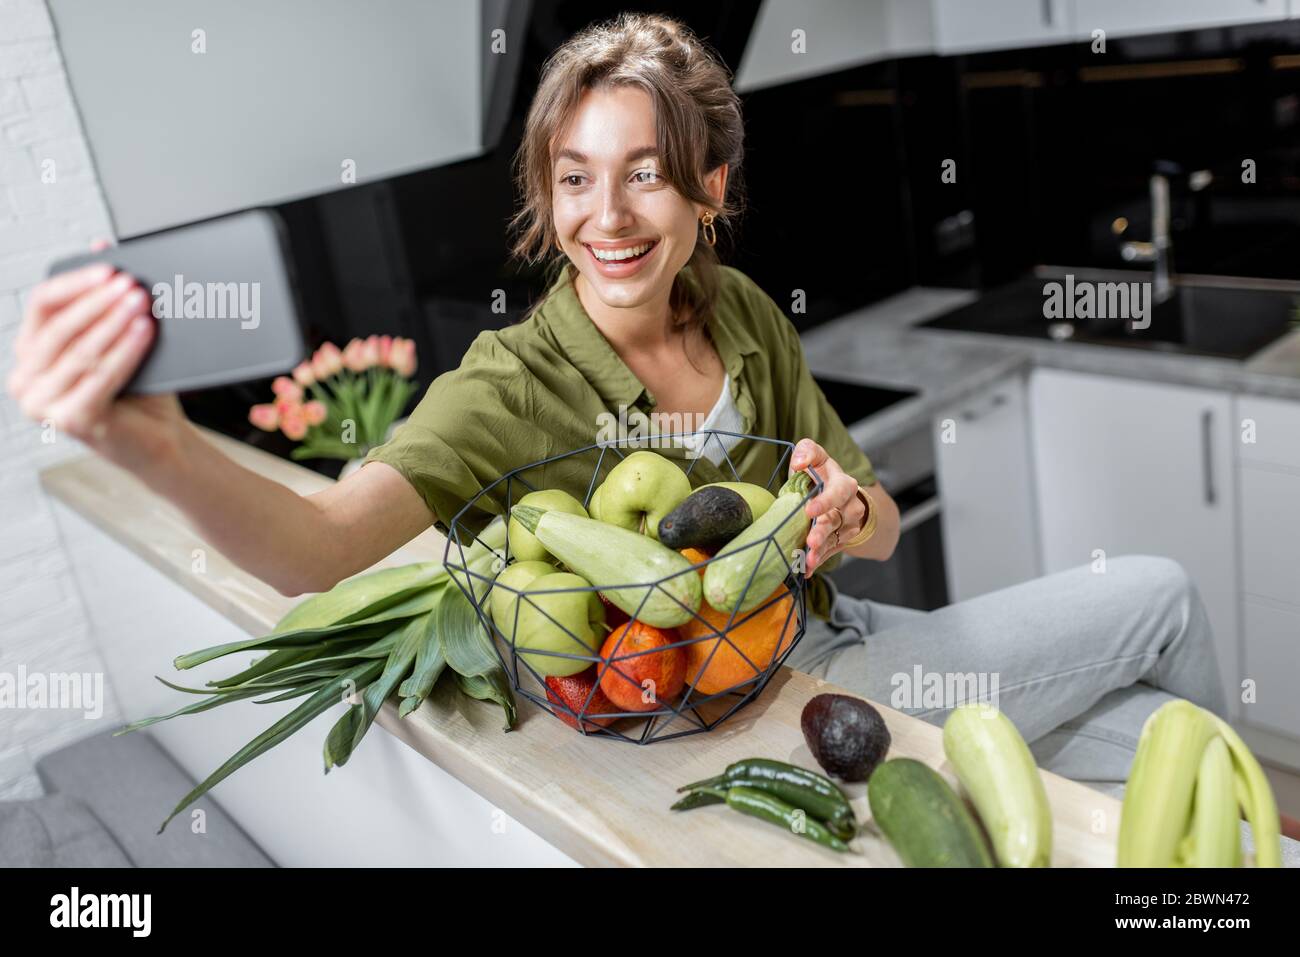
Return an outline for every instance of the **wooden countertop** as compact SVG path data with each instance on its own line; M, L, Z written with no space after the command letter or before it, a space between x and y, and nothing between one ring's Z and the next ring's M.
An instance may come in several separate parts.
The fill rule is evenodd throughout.
M898 859L884 840L866 834L855 841L859 854L837 854L717 806L679 815L668 812L678 785L720 772L732 761L752 756L777 758L816 768L798 727L803 704L816 693L843 690L785 667L762 695L716 731L642 746L581 736L521 697L517 730L503 734L500 708L466 698L445 681L418 711L401 720L390 702L379 715L378 724L576 860L591 865L731 866L898 866ZM208 548L206 575L192 574L193 550L205 545L180 513L129 474L96 457L86 456L43 471L45 490L250 634L265 634L294 603ZM1080 784L1043 772L1055 822L1053 863L1058 866L1111 866L1115 861L1120 803ZM893 736L892 756L907 755L924 761L954 780L943 754L940 728L877 704ZM299 466L213 433L210 439L241 463L304 494L326 487L330 480ZM442 558L444 538L432 528L393 554L380 565ZM869 819L863 784L846 786L862 819Z

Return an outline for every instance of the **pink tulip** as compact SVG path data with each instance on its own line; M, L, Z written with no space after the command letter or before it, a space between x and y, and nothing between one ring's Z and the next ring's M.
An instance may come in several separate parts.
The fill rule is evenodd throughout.
M302 408L307 425L312 426L319 425L324 422L327 416L327 410L325 404L317 400L313 400L305 403Z
M331 374L329 366L329 361L322 348L315 352L310 361L312 372L317 381L323 381L329 378Z
M274 402L274 406L282 419L287 415L292 414L293 411L301 408L301 403L299 399L289 396L280 396Z
M306 360L301 363L293 370L292 375L295 382L301 387L305 389L313 384L317 381L317 377L314 372L310 360Z
M274 404L267 403L252 406L249 411L249 422L259 429L269 432L276 431L279 426L279 412Z
M283 416L280 426L285 436L294 441L300 441L305 437L308 425L303 410L301 406L296 406Z
M413 340L406 338L398 338L393 341L390 354L389 365L401 376L408 378L413 375L417 367L416 348Z
M301 401L303 397L303 391L300 385L292 379L284 376L280 376L275 378L272 384L272 390L277 397L297 401Z
M364 342L363 354L365 363L365 368L371 368L380 364L380 352L379 337L376 335L371 335Z
M318 349L317 353L321 358L328 375L335 375L343 369L342 353L334 343L327 341Z
M384 335L379 337L378 344L378 364L382 367L390 367L390 362L391 350L393 342L393 337L389 335Z
M367 367L365 352L365 346L362 340L354 338L346 346L342 354L342 362L346 368L355 373L363 372Z

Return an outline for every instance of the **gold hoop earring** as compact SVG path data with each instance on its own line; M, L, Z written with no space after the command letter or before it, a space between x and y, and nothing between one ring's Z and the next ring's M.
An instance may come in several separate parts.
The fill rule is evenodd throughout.
M711 247L715 245L716 241L716 231L713 224L715 218L713 212L709 211L702 216L700 221L703 228L704 238L705 242Z

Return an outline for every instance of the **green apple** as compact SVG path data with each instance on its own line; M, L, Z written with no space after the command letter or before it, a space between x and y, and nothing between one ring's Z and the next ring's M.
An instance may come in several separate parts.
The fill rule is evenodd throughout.
M514 640L516 649L531 668L543 677L573 675L585 670L594 663L591 659L558 657L553 655L524 653L523 649L578 655L596 655L605 638L604 620L605 610L597 591L554 591L569 588L590 588L590 582L574 573L556 572L535 578L526 593L528 597L519 599Z
M556 573L558 569L552 564L542 561L523 561L509 564L496 578L489 599L489 610L493 620L504 634L509 634L509 630L514 624L514 610L518 597L518 592L524 591L539 577Z
M551 555L531 533L511 517L508 526L507 533L511 557L518 562L531 561L545 561L551 559ZM590 517L579 501L567 492L558 489L529 492L513 504L529 505L550 510L555 510L583 517Z
M653 537L657 540L659 522L692 492L690 481L684 472L669 459L649 451L637 451L624 458L610 473L600 490L600 520Z
M588 505L588 509L589 517L596 520L602 520L600 512L600 504L601 494L604 488L603 482L593 492Z
M754 520L758 519L775 502L775 496L765 488L756 484L744 482L715 482L700 488L715 487L721 487L734 491L742 497L749 506Z

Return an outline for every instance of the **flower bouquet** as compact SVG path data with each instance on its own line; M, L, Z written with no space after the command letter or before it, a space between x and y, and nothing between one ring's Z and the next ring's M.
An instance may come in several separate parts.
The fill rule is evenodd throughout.
M326 341L312 356L294 369L291 377L279 376L272 383L275 401L250 407L249 422L267 432L281 431L290 440L301 443L290 453L294 459L325 458L351 460L363 457L372 448L386 441L390 427L403 412L419 385L411 379L417 366L414 341L405 338L373 335L364 340L353 338L343 350Z

